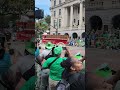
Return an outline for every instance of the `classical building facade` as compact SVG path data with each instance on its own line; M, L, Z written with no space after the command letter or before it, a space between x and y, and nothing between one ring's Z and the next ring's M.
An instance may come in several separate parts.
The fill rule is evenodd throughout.
M86 17L86 30L98 29L96 30L100 31L105 31L105 30L110 32L111 33L112 33L117 30L120 34L120 0L87 0L85 1L86 3L86 7L85 9L86 15L85 19Z
M51 0L51 9L50 7L51 13L51 25L50 32L51 34L55 34L57 33L62 35L67 34L72 38L73 37L77 38L78 37L82 38L80 37L82 37L82 33L86 32L85 31L85 4L84 0Z

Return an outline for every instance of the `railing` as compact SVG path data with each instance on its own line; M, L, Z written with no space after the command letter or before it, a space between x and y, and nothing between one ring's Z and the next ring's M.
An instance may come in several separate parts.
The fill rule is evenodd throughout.
M77 0L65 0L65 2L68 2L75 1Z
M86 10L88 10L93 9L91 10L96 9L94 10L103 9L107 9L116 8L120 8L120 0L118 0L106 1L100 0L102 1L92 1L86 2Z
M61 3L54 6L52 6L51 5L50 10L56 7L62 6L62 5L75 1L79 1L77 0L65 0L65 2L61 2ZM83 1L85 0L81 0Z

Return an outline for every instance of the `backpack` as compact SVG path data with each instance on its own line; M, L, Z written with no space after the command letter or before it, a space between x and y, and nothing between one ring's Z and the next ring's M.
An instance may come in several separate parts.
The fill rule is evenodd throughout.
M70 84L67 80L63 79L61 80L60 80L56 87L56 90L70 90Z
M68 79L61 79L56 86L56 90L70 90L70 85L74 83L80 76L79 74L76 75L72 77L69 77ZM69 79L70 78L75 78L73 80L69 80ZM68 83L68 81L69 81L69 82Z
M54 52L53 51L55 47L53 47L49 54L44 58L46 60L51 57L54 57Z

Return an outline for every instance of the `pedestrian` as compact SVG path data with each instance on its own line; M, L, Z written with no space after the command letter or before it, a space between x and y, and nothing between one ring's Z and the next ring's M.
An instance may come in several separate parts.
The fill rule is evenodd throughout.
M49 68L50 69L49 78L49 90L55 90L55 88L57 84L62 78L62 73L64 70L65 69L61 67L60 63L65 60L66 60L66 58L62 58L61 55L61 54L63 50L61 46L56 47L54 48L54 52L55 56L48 59L43 63L42 67L45 68Z
M37 55L36 58L36 59L40 66L42 66L43 63L49 58L53 56L54 56L54 52L53 51L54 49L54 45L50 42L48 42L45 47L45 50L42 51L41 54ZM41 81L40 82L40 90L46 90L46 89L48 86L48 79L49 73L49 69L43 69L42 71L41 69L40 75L41 73L40 78Z
M11 90L15 90L13 89L19 90L19 89L22 85L23 84L31 77L34 75L35 75L35 70L34 66L35 62L34 63L35 59L34 61L35 46L34 41L29 41L31 42L27 42L25 46L25 47L27 54L27 55L19 57L16 63L11 66L8 70L8 71L3 74L2 76L3 82L11 88ZM25 72L31 69L33 66L32 72L26 75Z
M1 75L7 71L11 65L10 53L9 55L8 51L7 53L4 48L1 48L0 51L0 75Z
M85 74L81 73L81 71L83 68L82 62L78 60L77 59L72 57L73 58L69 58L61 63L61 66L66 69L64 71L62 74L62 78L68 82L69 84L70 82L70 90L85 90Z
M44 62L45 59L46 61L47 57L45 56L51 55L52 48L55 46L50 42L48 42L45 46L45 50L42 51L40 55L39 54L37 58L41 64Z

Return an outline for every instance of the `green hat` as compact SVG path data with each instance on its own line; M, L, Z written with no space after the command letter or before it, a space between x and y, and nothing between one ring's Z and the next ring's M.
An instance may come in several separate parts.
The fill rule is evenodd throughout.
M95 70L95 73L99 76L103 77L104 78L108 78L112 75L112 71L111 70L108 66L108 64L104 63L106 64L103 64Z
M75 56L75 58L80 59L78 60L82 59L82 55L79 53L78 52Z
M25 43L25 48L29 53L34 55L35 53L35 46L34 39L32 37L31 41Z
M55 46L50 42L48 42L45 47L50 50Z
M63 49L61 46L57 46L59 47L55 47L54 50L54 54L56 55L60 55L62 53Z

